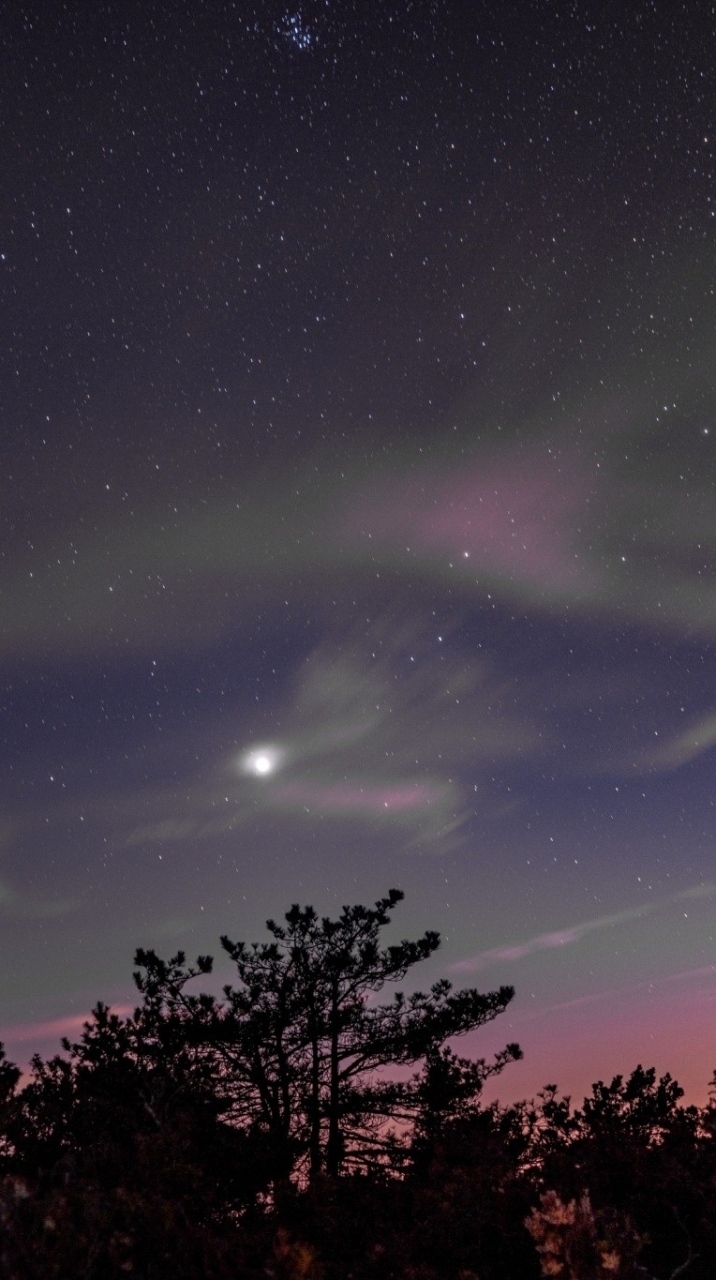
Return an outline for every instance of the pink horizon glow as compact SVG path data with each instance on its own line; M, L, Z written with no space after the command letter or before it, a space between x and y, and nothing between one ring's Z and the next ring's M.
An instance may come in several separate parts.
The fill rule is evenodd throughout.
M0 1042L7 1045L18 1044L33 1040L42 1041L79 1033L83 1030L84 1024L92 1020L91 1009L84 1012L39 1022L13 1024L8 1027L0 1027ZM111 1007L111 1012L121 1017L125 1017L133 1011L134 1006L124 1004Z
M516 1040L523 1049L525 1059L509 1067L503 1075L488 1083L484 1096L485 1102L534 1096L546 1083L556 1083L562 1093L571 1095L575 1105L580 1105L596 1080L610 1081L617 1073L627 1077L637 1065L656 1068L658 1077L668 1072L684 1088L683 1104L705 1105L709 1096L709 1082L716 1064L716 968L694 970L618 990L611 990L531 1009L527 997L517 997L505 1016L455 1047L462 1053L488 1056L509 1040ZM690 991L682 985L689 981L699 983Z
M596 1079L610 1080L616 1074L628 1075L638 1063L645 1067L655 1066L659 1075L669 1072L685 1090L684 1104L706 1105L710 1078L716 1063L716 965L690 969L623 988L607 989L571 999L534 1006L528 993L518 995L502 1017L453 1043L460 1055L488 1058L508 1041L519 1041L526 1057L507 1068L503 1074L487 1083L482 1100L486 1103L496 1099L506 1103L533 1096L547 1083L553 1082L579 1106ZM27 1045L18 1065L24 1065L32 1052L57 1053L60 1036L79 1034L92 1011L80 1013L43 1021L16 1024L0 1029L0 1040L7 1045ZM135 1007L126 1003L113 1005L111 1011L125 1018Z

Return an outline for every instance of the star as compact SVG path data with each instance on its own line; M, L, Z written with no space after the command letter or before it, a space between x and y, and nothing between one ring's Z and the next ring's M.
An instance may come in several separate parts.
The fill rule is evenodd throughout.
M305 50L311 47L314 39L313 32L304 23L300 15L287 13L284 17L281 33L300 50Z
M265 746L251 749L243 755L240 765L242 772L258 777L266 777L274 772L281 761L282 753L276 748L272 746Z

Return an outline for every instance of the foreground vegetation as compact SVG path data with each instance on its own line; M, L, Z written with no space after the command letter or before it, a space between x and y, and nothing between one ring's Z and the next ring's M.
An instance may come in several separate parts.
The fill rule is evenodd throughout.
M210 956L189 967L182 952L166 962L151 951L137 951L135 979L141 1002L131 1017L121 1018L99 1003L78 1042L47 1062L35 1057L30 1078L21 1088L19 1070L0 1056L0 1276L9 1280L168 1278L323 1280L522 1280L551 1275L573 1280L619 1277L700 1280L716 1275L716 1107L682 1107L677 1082L638 1067L629 1078L597 1083L579 1110L548 1085L535 1102L481 1105L483 1082L522 1055L510 1044L491 1061L464 1059L452 1048L455 1038L499 1016L514 995L509 986L486 994L438 982L428 993L380 995L439 947L438 934L381 947L380 934L403 895L395 889L372 907L346 907L337 920L319 919L313 909L293 907L281 925L268 921L271 942L251 945L220 940L237 973L221 998L194 990L213 968Z

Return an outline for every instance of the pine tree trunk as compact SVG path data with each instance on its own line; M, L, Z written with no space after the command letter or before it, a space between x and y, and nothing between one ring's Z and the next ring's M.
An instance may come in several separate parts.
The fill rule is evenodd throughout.
M310 1159L310 1178L312 1182L320 1176L322 1165L322 1157L320 1137L321 1118L320 1113L320 1061L318 1039L314 1024L312 1030L311 1051L312 1055L311 1068L311 1087L310 1104L311 1108L310 1123L309 1153Z
M341 1161L341 1142L339 1100L339 1030L338 985L336 980L333 984L330 1026L331 1043L330 1051L329 1133L328 1135L326 1167L330 1177L339 1177Z

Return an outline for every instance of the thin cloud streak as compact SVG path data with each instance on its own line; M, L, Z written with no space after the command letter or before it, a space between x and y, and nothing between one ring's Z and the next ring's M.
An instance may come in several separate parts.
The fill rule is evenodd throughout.
M401 814L407 810L424 809L440 803L449 796L451 787L418 783L393 784L385 786L355 783L319 784L297 780L273 789L273 798L278 804L310 806L326 813L365 813L372 816L389 817Z
M489 949L476 955L454 963L450 967L453 972L475 972L497 963L518 961L541 950L561 949L578 941L587 934L599 930L614 927L648 915L656 909L656 904L645 904L644 906L602 917L558 930L538 935L523 942L503 947Z
M637 983L593 993L570 1000L526 1011L523 1016L526 1020L540 1019L543 1015L581 1007L609 999L618 999L635 992L654 989L696 979L707 978L716 979L716 964L687 970L651 979L646 979Z
M652 752L638 764L631 762L631 767L641 773L672 772L685 766L704 753L716 746L716 714L711 713L665 743L656 751Z
M474 972L496 963L517 961L542 950L560 949L576 942L589 933L623 924L646 917L667 904L710 897L716 894L716 884L702 882L678 892L658 902L647 903L638 907L538 935L523 942L504 947L492 948L454 963L449 968L455 972ZM716 972L708 967L704 969L688 971L683 975L675 975L673 980L692 974ZM597 998L589 995L587 1001Z

